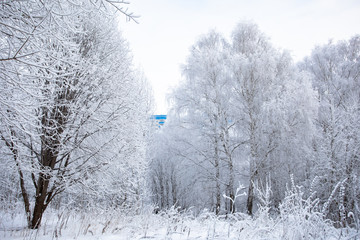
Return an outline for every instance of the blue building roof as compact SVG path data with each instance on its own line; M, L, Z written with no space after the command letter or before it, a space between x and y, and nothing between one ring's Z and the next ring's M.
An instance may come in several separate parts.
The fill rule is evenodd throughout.
M153 115L149 118L154 121L155 121L156 125L157 123L158 128L159 128L164 125L166 118L167 120L167 115Z
M153 115L152 114L151 119L160 120L166 120L167 116L168 115Z

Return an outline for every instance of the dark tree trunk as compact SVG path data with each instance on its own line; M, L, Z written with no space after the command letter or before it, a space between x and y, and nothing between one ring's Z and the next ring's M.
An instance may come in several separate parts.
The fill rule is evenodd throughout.
M19 164L18 157L18 150L15 146L14 142L10 140L8 141L3 137L5 136L1 136L1 139L5 142L6 146L10 149L13 155L13 158L17 167L20 179L20 186L22 197L23 197L24 205L26 216L28 226L30 227L31 223L31 216L30 203L29 199L25 185L23 173L21 169L20 162ZM15 137L15 132L11 130L11 136L14 137Z
M38 229L41 223L42 217L46 207L45 206L45 196L44 198L41 194L40 196L37 196L36 199L33 215L30 228L33 229Z
M29 199L25 186L23 175L22 171L21 170L19 165L17 163L18 167L18 171L20 176L20 186L23 199L24 203L25 210L27 219L28 226L30 227L31 222L31 213Z
M35 204L30 228L35 229L36 229L40 226L43 214L46 208L47 204L45 201L48 193L49 177L44 175L43 173L40 173L39 179L37 185L35 200Z
M253 177L252 178L251 176L248 190L247 207L247 212L251 217L253 213L252 211L253 209L254 194Z
M174 171L176 170L172 169L171 178L171 184L172 196L172 200L173 200L172 204L174 207L178 204L177 195L177 186L176 179Z
M36 185L36 189L35 204L30 229L36 229L40 226L43 214L45 210L52 198L52 191L49 191L49 186L51 175L50 175L41 171ZM42 151L41 160L42 164L42 168L54 169L56 161L57 156L57 152L47 146ZM58 145L55 145L55 150Z
M220 185L219 180L217 180L216 185L216 204L215 208L216 206L215 212L217 216L220 212L221 202Z
M235 213L235 197L233 191L230 191L230 192L229 196L231 200L229 200L230 205L229 212L232 213L230 214Z

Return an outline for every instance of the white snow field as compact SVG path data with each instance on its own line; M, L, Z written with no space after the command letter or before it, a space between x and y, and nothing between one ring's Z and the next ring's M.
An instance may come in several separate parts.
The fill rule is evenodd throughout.
M302 215L297 212L290 213L286 216L270 217L267 211L259 210L257 216L252 219L244 214L237 214L229 216L216 216L212 213L204 212L195 218L191 212L180 213L173 209L159 214L147 213L142 213L138 215L126 215L115 211L109 212L100 212L78 213L69 210L61 211L50 210L45 213L41 227L36 230L30 230L26 228L26 220L20 209L16 211L2 211L0 219L0 239L7 240L34 239L43 240L48 239L113 240L146 239L162 240L219 239L325 239L356 239L360 235L353 229L337 229L327 222L322 220L315 214Z

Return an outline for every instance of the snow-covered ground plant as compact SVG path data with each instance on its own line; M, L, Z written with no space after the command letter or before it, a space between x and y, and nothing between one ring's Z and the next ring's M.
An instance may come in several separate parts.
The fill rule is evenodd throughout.
M255 185L259 202L259 208L253 219L245 219L236 223L239 239L350 239L357 236L354 229L339 229L335 228L332 222L324 217L323 213L318 205L319 201L311 196L305 198L303 188L295 185L293 178L291 178L291 185L285 193L285 197L278 208L279 214L270 214L270 205L271 189L269 183L263 188L256 184Z
M312 196L304 198L304 193L301 187L295 185L293 179L291 179L291 187L286 192L285 198L279 207L280 213L278 217L282 232L282 238L287 239L325 239L338 238L338 231L336 231L329 220L324 219L323 215L318 206L318 199L313 199Z
M288 190L285 200L280 207L280 214L276 216L269 215L269 208L261 206L253 218L246 214L239 213L224 215L217 215L206 210L196 216L192 212L173 207L167 210L154 214L151 208L144 210L138 215L130 214L115 210L82 212L70 209L56 210L51 208L45 214L41 226L35 230L26 228L26 219L20 204L16 210L1 209L0 216L0 239L8 240L33 239L43 240L48 239L57 239L61 240L72 239L96 240L94 239L111 240L151 239L158 240L182 240L205 239L209 240L266 239L273 240L280 239L354 239L358 236L354 229L336 229L329 221L324 221L321 214L317 211L316 202L304 198L301 189L295 186Z

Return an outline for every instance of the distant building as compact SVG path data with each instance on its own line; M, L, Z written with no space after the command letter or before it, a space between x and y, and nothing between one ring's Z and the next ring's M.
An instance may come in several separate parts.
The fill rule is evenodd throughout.
M159 128L164 125L165 122L167 118L167 115L152 115L151 117L151 121L152 119L156 127L157 126Z

